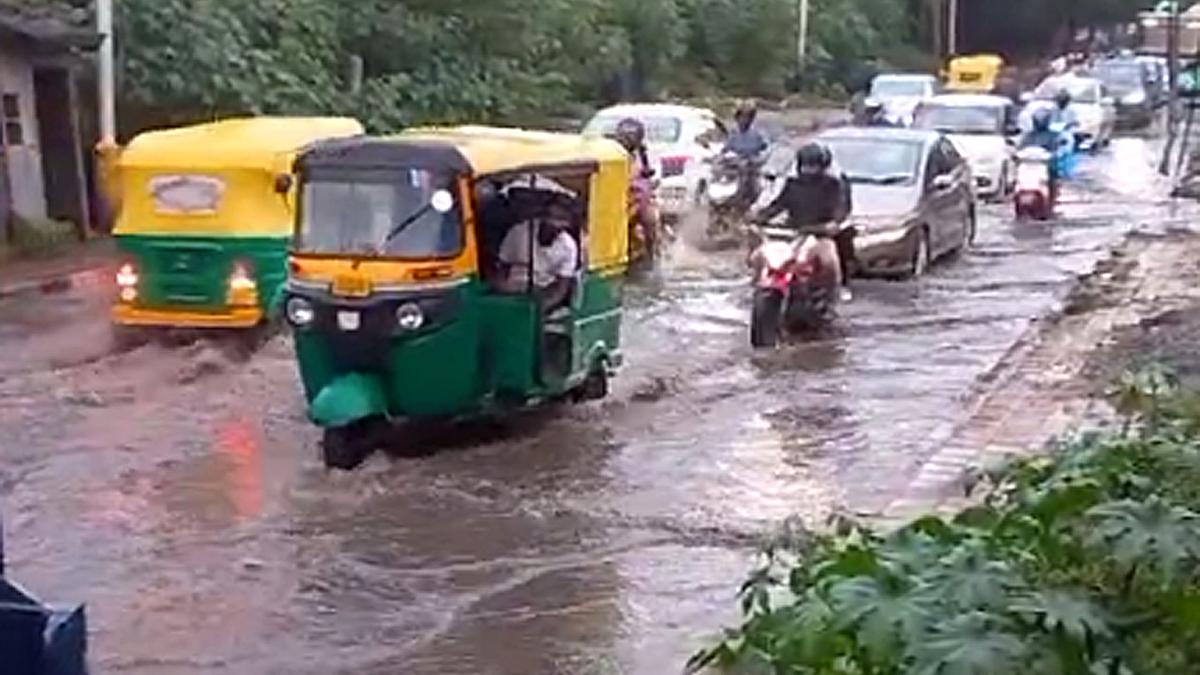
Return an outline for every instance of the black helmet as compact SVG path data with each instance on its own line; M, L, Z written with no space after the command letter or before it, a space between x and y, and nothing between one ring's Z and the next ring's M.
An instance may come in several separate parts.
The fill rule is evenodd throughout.
M630 118L622 119L617 125L612 136L627 149L632 151L642 146L644 142L646 133L645 127L643 123L635 118Z
M1043 108L1037 110L1033 113L1031 121L1033 129L1039 131L1044 131L1050 128L1053 116L1050 110Z
M1064 108L1072 102L1072 97L1070 93L1067 89L1063 88L1058 91L1055 96L1055 101L1058 106Z
M829 149L825 145L818 142L810 142L801 147L797 152L797 171L802 173L804 168L816 169L822 173L832 165L832 155Z

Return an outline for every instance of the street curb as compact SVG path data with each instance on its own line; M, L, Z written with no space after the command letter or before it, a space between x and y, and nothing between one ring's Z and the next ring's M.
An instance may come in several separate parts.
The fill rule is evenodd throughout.
M32 295L39 295L61 293L77 288L101 286L107 279L107 263L84 269L35 279L18 281L0 285L0 300L4 300Z

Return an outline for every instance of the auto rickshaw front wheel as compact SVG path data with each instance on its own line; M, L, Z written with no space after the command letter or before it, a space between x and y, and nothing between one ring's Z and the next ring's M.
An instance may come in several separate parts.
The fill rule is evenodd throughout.
M326 468L345 471L351 471L362 465L375 450L378 444L380 430L386 424L382 419L372 418L358 421L345 426L325 428L321 445L322 460Z

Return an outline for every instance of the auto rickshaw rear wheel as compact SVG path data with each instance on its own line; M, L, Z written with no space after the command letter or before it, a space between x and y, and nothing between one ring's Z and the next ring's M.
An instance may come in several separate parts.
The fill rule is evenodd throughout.
M342 427L325 428L321 446L322 460L327 469L350 471L356 469L363 464L376 448L379 438L378 434L382 420L369 419L358 421Z

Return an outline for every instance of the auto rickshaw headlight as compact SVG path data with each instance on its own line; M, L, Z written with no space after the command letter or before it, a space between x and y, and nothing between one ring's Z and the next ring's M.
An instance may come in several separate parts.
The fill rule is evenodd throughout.
M285 308L287 320L295 327L302 328L311 324L315 318L315 311L310 301L301 297L292 297L287 302Z
M396 320L399 327L404 330L409 331L415 331L419 329L424 325L425 319L422 309L417 303L406 303L397 308L396 313Z

